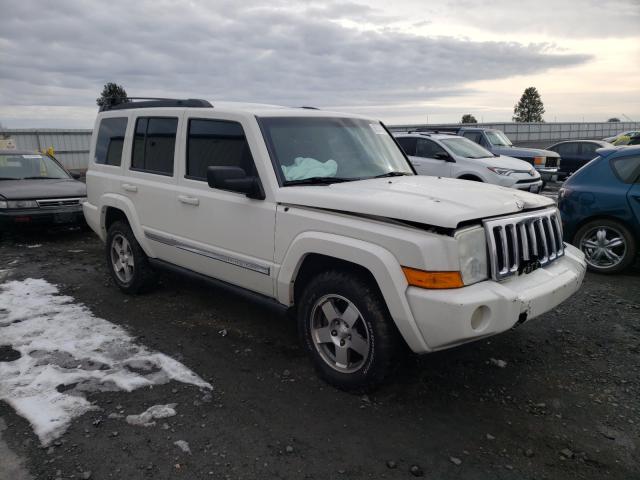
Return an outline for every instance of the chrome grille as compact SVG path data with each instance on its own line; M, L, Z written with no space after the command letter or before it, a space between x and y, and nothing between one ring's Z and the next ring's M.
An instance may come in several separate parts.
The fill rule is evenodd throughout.
M44 199L36 200L40 208L50 208L69 207L80 206L82 199L80 198L63 198L61 199Z
M556 208L494 219L483 220L487 239L492 278L498 280L505 278L538 266L543 266L555 260L564 254L564 244L562 238L562 227L558 212Z

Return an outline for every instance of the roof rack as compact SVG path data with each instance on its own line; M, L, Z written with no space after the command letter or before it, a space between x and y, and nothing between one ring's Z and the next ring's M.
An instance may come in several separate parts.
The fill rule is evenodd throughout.
M105 99L105 103L100 107L99 111L120 110L124 109L145 108L180 107L207 108L213 108L213 106L209 101L200 99L176 99L149 97L109 97Z
M298 108L306 109L317 110L321 110L317 107L311 106L302 106Z
M454 127L440 126L434 126L432 127L424 127L413 129L413 132L419 133L423 132L438 133L452 133L456 134L460 131L461 127L457 127L453 126Z
M452 135L456 136L456 132L452 131L442 131L438 129L428 129L430 130L424 129L412 129L414 130L410 130L406 133L411 133L409 134L415 133L427 136L429 136L433 134Z

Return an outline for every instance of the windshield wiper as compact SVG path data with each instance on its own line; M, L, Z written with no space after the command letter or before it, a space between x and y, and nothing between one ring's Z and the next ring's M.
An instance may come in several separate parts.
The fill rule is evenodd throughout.
M332 183L337 183L358 180L357 178L328 177L321 177L317 176L303 179L284 181L283 186L300 185L328 185Z
M385 173L368 178L381 178L390 177L405 176L409 176L413 174L407 172L393 171Z
M22 180L29 179L62 179L61 177L57 177L41 176L32 176L28 177L23 177Z

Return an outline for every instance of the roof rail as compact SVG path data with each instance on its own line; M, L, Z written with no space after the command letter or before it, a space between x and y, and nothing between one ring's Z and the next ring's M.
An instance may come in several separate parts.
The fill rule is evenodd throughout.
M207 108L213 108L213 106L209 101L200 99L176 99L149 97L109 97L105 99L105 103L100 107L99 111L120 110L124 109L145 108L180 107Z
M450 135L455 135L457 134L453 131L442 131L439 129L412 129L414 130L410 130L406 133L415 133L427 136L429 136L433 134Z
M302 106L298 108L306 109L317 110L321 110L317 107L311 106Z

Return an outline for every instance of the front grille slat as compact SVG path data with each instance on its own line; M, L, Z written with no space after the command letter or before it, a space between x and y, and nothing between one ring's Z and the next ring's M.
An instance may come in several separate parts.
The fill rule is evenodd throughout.
M42 199L36 200L40 208L51 208L68 207L72 207L81 205L81 198L63 198L61 199Z
M555 260L564 254L564 245L562 239L562 228L556 208L483 221L487 237L492 279L499 280L517 274L531 271L539 266L543 266Z

